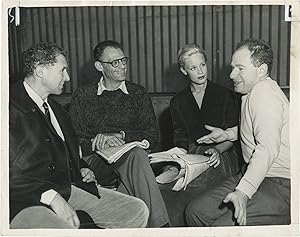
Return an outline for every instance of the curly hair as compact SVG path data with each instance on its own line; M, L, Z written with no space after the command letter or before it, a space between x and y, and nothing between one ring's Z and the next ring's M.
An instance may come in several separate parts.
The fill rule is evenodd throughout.
M251 38L249 39L244 40L237 45L235 51L245 47L249 50L251 54L250 58L252 63L255 67L258 67L264 63L268 66L268 73L270 74L272 69L274 56L273 55L273 51L271 47L266 41L262 40L254 39Z
M190 56L192 56L194 54L199 53L203 55L205 60L205 62L207 62L207 58L205 50L201 48L197 44L191 43L193 44L188 44L179 49L177 56L178 63L179 67L184 67L185 63L185 59Z
M24 68L23 68L25 76L31 76L38 65L54 65L57 61L57 56L61 55L66 56L66 51L62 48L58 47L56 44L48 42L41 42L37 44L26 50L23 54Z
M121 44L115 41L111 40L101 41L98 45L95 46L94 51L94 59L97 61L101 61L101 58L103 54L105 48L110 47L117 49L121 49L123 52L123 48Z

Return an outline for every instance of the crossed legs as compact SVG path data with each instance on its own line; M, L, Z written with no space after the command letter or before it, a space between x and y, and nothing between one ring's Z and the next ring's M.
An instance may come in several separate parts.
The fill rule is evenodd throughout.
M156 182L154 174L151 167L149 163L149 159L146 151L139 148L135 148L130 151L124 154L119 161L114 164L113 163L113 167L119 175L121 182L120 186L118 187L118 191L133 196L137 197L143 200L149 208L150 214L148 223L148 227L160 227L170 222L165 204L158 186Z
M129 228L146 227L149 214L148 208L142 200L118 192L103 188L98 186L98 190L101 197L100 199L93 195L85 191L74 186L71 186L71 195L68 202L74 210L83 210L89 214L97 226L104 228ZM11 223L9 228L58 228L73 228L67 223L60 219L53 211L46 207L42 206L34 206L25 209L18 213Z
M118 188L118 192L124 193L139 198L145 202L150 212L148 227L160 227L169 223L170 223L166 207L160 191L155 179L154 174L150 165L147 152L140 148L133 148L133 149L124 154L116 163L110 164L105 163L98 155L89 156L84 158L85 160L93 171L99 183L106 181L110 182L114 180L117 173L121 183Z

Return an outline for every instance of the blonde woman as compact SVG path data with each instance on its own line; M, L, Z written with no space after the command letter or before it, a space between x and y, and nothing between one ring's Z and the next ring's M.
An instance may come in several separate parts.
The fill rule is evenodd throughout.
M174 96L170 103L170 108L173 122L174 134L174 145L184 149L189 153L198 154L204 154L210 157L208 164L212 167L189 185L199 185L209 187L221 181L225 177L233 175L239 171L239 165L237 152L233 142L227 141L221 143L203 144L198 144L197 139L210 133L211 126L226 129L238 125L239 113L239 100L234 92L210 81L207 68L207 58L204 50L195 44L189 44L182 47L178 53L178 62L180 70L189 80L188 86Z

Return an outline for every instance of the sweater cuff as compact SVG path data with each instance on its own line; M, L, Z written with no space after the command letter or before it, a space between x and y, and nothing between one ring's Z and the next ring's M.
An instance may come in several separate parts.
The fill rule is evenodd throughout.
M237 187L235 188L239 190L248 196L249 199L251 199L254 194L255 192L256 194L257 189L258 188L256 188L249 182L243 178L242 178L239 183Z
M231 141L232 142L236 141L238 139L237 136L237 127L232 127L234 128L229 128L225 130L228 138L227 140Z

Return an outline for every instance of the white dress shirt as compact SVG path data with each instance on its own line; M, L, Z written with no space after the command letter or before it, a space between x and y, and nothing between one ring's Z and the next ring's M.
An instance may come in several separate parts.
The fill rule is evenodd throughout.
M65 140L64 137L63 133L58 122L50 105L47 101L47 98L44 100L30 87L26 81L23 82L25 89L26 90L29 96L37 105L40 110L45 114L45 111L43 106L41 105L45 102L47 103L49 110L51 122L58 135L62 138L63 142Z
M62 131L51 107L47 102L47 98L44 100L30 87L26 81L24 81L23 84L25 88L25 89L29 96L36 104L41 111L45 114L45 111L43 106L42 105L45 101L48 105L50 116L51 122L58 135L62 138L63 142L65 140ZM40 202L47 205L50 205L51 202L54 198L57 193L55 190L51 189L46 191L41 195L41 197Z

